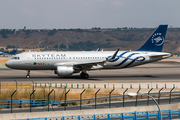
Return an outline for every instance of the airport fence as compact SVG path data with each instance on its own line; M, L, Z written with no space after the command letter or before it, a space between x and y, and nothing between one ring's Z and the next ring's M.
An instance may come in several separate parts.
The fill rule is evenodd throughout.
M52 117L36 118L19 119L13 119L16 120L68 120L99 120L97 119L108 120L118 119L123 120L145 120L156 119L161 120L161 114L163 119L170 119L168 120L176 119L180 119L180 109L174 109L170 110L161 110L161 112L159 111L149 111L133 112L119 113L103 114L86 115L63 116L57 117Z
M170 83L164 84L160 83L162 84L154 83L144 83L140 84L136 83L131 84L129 83L117 83L115 84L111 83L107 83L101 84L103 83L91 84L84 84L78 83L80 84L64 83L39 83L35 82L35 87L46 87L44 88L48 87L61 88L66 88L73 89L71 88L80 89L95 88L103 88L105 89L110 88L114 89L112 88L120 88L122 89L127 88L131 89L136 88L148 88L146 89L154 88L158 89L164 87L164 89L175 87L178 88L178 84Z
M67 100L67 96L70 91L71 90L69 90L64 93L65 98L66 99L62 101L58 101L50 100L49 96L48 99L37 99L19 100L0 100L0 107L7 108L7 109L11 108L11 114L12 112L12 108L17 107L21 108L24 107L30 107L30 113L31 111L31 107L48 106L48 111L50 111L49 109L49 105L53 105L51 106L57 105L64 106L64 110L65 112L68 108L69 104L74 105L72 104L77 105L78 102L79 106L79 109L82 110L83 108L81 107L83 103L83 102L90 103L91 100L93 104L94 102L94 109L98 109L98 100L103 100L110 103L108 103L109 108L111 108L112 107L111 102L113 99L117 101L118 100L120 104L116 107L128 107L129 101L129 99L133 100L134 104L134 106L138 106L143 104L140 102L144 101L144 106L154 105L154 102L147 97L146 95L149 95L154 97L158 103L158 104L165 104L178 103L180 100L180 92L178 91L172 92L173 89L172 88L170 92L159 92L163 89L158 90L160 91L156 93L150 93L150 91L147 93L139 93L136 97L132 98L128 98L130 97L125 93L129 90L127 89L125 90L122 95L111 96L111 94L115 89L109 92L109 96L105 97L97 97L100 90L99 88L94 94L95 98L90 98L82 99L82 95L85 90L85 88L80 94L80 99L74 100ZM48 97L53 91L52 89L48 94ZM165 97L161 98L162 95L166 95ZM171 95L176 95L174 96L173 96L173 100ZM136 92L138 93L140 89ZM118 99L120 98L121 100ZM168 94L168 98L167 96ZM163 103L162 102L163 100Z
M125 88L132 89L137 89L137 88L141 89L146 88L144 89L149 89L153 88L155 89L159 89L163 87L165 89L177 88L178 89L180 85L180 83L175 83L177 84L171 83L169 83L159 84L155 82L154 83L150 82L152 83L144 83L140 84L136 83L130 84L132 83L117 83L115 84L111 83L107 83L101 84L103 83L90 84L86 84L80 83L76 84L68 83L39 83L32 81L33 91L35 87L39 87L44 89L45 88L60 88L67 89L65 88L72 89L87 89L91 88L96 89L127 89ZM0 80L0 94L2 90L2 83ZM16 88L17 90L18 81L14 80L16 83ZM21 85L20 83L19 85Z
M20 108L25 107L30 107L31 104L31 107L41 106L45 106L48 105L48 99L33 99L29 100L31 99L27 99L25 100L11 100L13 101L9 100L0 100L0 108L7 108L7 109L11 108L11 106L12 104L12 107L16 107ZM50 100L49 103L53 106L59 104L59 101Z
M129 89L130 88L124 89L121 90L125 90L121 93L117 93L121 95L111 95L115 89L115 85L113 89L111 89L113 90L108 92L107 96L103 97L98 97L99 91L101 91L101 89L95 89L93 90L93 96L92 98L82 99L83 94L87 94L83 92L89 89L83 89L81 93L77 93L76 96L80 96L78 99L74 100L67 100L67 97L71 91L71 89L67 90L68 85L67 84L63 85L64 84L59 84L60 85L58 89L55 88L58 87L58 84L54 84L56 85L54 87L52 83L48 83L48 86L45 85L43 88L41 83L41 87L39 86L40 89L44 91L41 92L43 100L45 101L45 98L48 100L52 101L50 97L50 95L53 91L54 93L54 102L55 100L55 95L56 97L55 91L58 92L59 88L63 88L60 92L62 93L57 96L58 98L60 106L62 103L64 107L64 110L66 110L67 105L72 104L72 103L76 105L79 104L81 109L82 102L87 103L95 103L95 109L97 108L97 104L98 100L102 102L103 101L109 102L109 108L111 108L111 102L112 100L116 101L120 101L123 103L121 107L125 107L126 106L125 101L129 99L130 99L126 93ZM140 105L138 103L139 99L146 101L147 105L147 107L150 103L149 97L143 95L145 94L150 95L154 97L155 97L158 102L158 104L161 104L161 100L164 98L166 98L166 104L170 104L175 102L179 102L180 100L180 91L173 91L175 88L175 84L174 87L168 92L161 92L164 88L163 86L158 92L152 93L151 92L153 88L149 89L150 90L146 93L141 93L136 96L137 97L132 98L130 98L135 100L135 106L136 106ZM12 100L13 96L19 89L17 89L17 80L16 82L16 89L11 95L11 100L7 100L6 103L2 100L0 102L0 106L8 108L11 106L11 108L16 107L29 106L26 104L28 101L30 107L35 106L36 102L41 100L40 98L31 100L31 96L33 96L36 88L38 88L38 86L36 82L35 85L33 81L32 91L30 87L30 96L28 95L28 100ZM49 89L48 95L47 93L47 90L46 93L47 95L45 96L45 87L48 87ZM141 89L141 88L139 84L139 89L136 91L133 92L138 93L139 93ZM176 101L173 101L171 96L176 97ZM46 101L45 103L47 104L42 103L42 105L50 105ZM53 87L54 89L51 90L50 87ZM77 87L79 87L78 85L77 83ZM37 104L40 103L39 101ZM95 90L97 91L94 92L94 91ZM48 110L49 112L49 107ZM0 94L1 96L1 92Z

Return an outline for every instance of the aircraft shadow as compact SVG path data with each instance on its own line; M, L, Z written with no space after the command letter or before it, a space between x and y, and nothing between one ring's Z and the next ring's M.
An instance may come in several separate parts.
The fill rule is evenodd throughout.
M140 80L136 78L138 78L142 79L143 78L158 78L158 76L146 75L134 75L126 76L118 75L108 76L110 75L97 76L93 75L91 76L87 79L82 78L78 75L75 75L66 77L50 76L33 76L33 75L28 79L26 79L25 76L10 76L12 77L6 76L1 76L0 78L1 80L5 79L4 80L8 79L15 80L26 80L24 81L28 80L26 81L33 80L38 80L38 81L50 79L49 80L55 79L53 80L62 80L60 79L65 80L84 80L82 81L87 80L85 81L92 80L97 80L95 81L99 80L98 81L110 80L111 78L111 80L115 79L113 80L125 79L129 79L131 80L133 78L138 80Z

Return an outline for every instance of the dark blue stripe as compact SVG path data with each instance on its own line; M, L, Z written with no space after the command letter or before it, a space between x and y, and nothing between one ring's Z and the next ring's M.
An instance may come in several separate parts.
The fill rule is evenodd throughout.
M129 52L130 51L127 51L118 56L119 57L121 57L125 54Z
M130 63L123 67L124 68L125 68L134 63L136 60L135 59L130 62Z
M125 51L127 52L124 52L118 56L117 57L117 58L111 61L108 62L114 62L118 60L119 60L119 58L123 56L125 54L129 52L130 51Z
M129 58L130 57L134 55L139 54L140 53L133 53L131 54L120 63L121 64L115 65L117 67L125 63Z
M142 56L141 56L139 57L138 57L132 60L130 63L123 67L124 68L128 67L129 66L135 62L136 61L144 61L146 59ZM140 58L144 58L141 60L137 60Z

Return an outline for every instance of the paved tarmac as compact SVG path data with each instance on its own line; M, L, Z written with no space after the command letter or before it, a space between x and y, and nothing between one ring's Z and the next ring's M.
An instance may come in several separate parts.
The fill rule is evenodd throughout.
M75 74L71 76L64 78L58 77L53 71L47 70L49 71L42 70L44 71L31 71L30 76L31 74L31 79L26 79L25 77L27 73L25 70L17 70L6 68L0 68L0 80L2 84L5 83L14 83L14 80L18 80L17 81L25 84L26 83L33 83L30 81L45 83L49 82L54 83L58 82L71 83L109 83L107 82L114 83L134 83L163 82L173 82L175 83L180 81L180 62L164 61L160 62L157 62L130 68L111 70L102 70L88 71L89 76L90 75L89 79L83 79L78 75L80 74Z

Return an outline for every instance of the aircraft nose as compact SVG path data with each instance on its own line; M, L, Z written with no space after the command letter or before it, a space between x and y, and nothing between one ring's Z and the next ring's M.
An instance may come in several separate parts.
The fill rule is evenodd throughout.
M5 63L6 67L10 67L12 64L12 62L10 61L8 61Z

